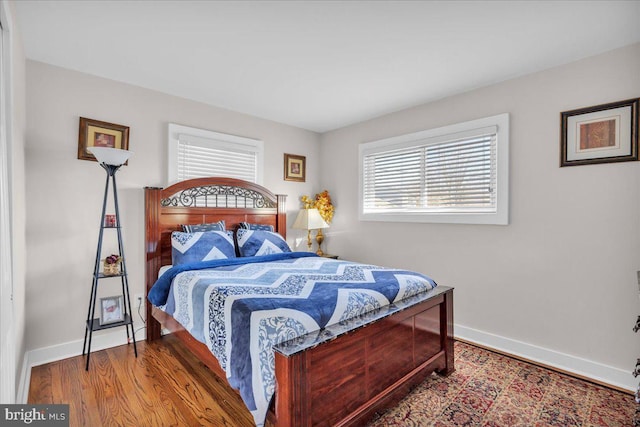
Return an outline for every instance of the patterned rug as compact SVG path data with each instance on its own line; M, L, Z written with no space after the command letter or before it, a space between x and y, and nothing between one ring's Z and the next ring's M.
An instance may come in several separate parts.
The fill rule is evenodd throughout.
M455 361L456 371L446 379L435 374L416 388L396 406L372 421L369 427L406 426L430 426L445 427L464 426L493 427L530 426L540 427L544 426L581 427L595 426L622 427L631 426L636 405L633 396L580 380L546 369L460 342L455 342Z

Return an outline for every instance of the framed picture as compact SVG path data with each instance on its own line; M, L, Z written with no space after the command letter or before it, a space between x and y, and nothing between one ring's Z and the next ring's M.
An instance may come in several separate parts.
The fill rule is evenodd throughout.
M629 161L638 161L638 110L640 98L622 101L574 110L561 113L561 167L566 166Z
M123 295L118 296L106 297L100 299L100 325L105 325L118 322L121 322L125 320L125 314L123 303Z
M290 181L305 182L306 178L306 156L301 156L284 153L284 179Z
M87 151L87 147L106 147L129 150L129 127L121 125L80 117L78 145L78 159L96 161L95 157L91 153Z

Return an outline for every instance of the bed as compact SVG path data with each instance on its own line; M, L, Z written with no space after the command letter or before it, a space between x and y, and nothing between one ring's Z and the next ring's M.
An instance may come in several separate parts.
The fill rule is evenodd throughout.
M269 400L265 425L294 427L322 425L341 426L362 425L376 413L394 404L434 371L446 376L454 370L453 347L453 289L442 286L428 286L422 291L409 292L385 305L378 305L356 316L340 319L316 330L310 327L308 332L284 341L280 340L270 350L273 355L274 397ZM286 196L274 194L262 186L236 179L211 177L184 181L165 188L145 187L146 233L146 283L148 296L153 299L159 271L172 263L171 232L180 231L183 224L209 224L224 221L227 229L235 229L242 223L268 226L286 239ZM168 307L147 303L147 341L161 339L162 327L171 332L216 375L225 381L233 379L223 368L227 361L216 357L208 346L181 321L164 311ZM297 270L312 268L334 270L359 267L348 262L295 253L261 256L270 267L279 269L285 264L293 264ZM257 268L258 262L236 267L233 259L229 264L215 269ZM206 266L217 266L219 259L205 262ZM185 274L196 274L187 267ZM256 425L262 424L258 416ZM213 270L210 274L222 274Z

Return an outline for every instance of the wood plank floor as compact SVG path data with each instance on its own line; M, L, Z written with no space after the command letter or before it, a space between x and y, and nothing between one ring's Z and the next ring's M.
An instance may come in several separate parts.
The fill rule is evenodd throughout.
M193 355L183 348L181 343L174 336L166 335L160 340L150 343L138 342L138 358L134 358L133 345L126 345L92 353L90 371L85 372L85 357L79 356L32 368L28 403L35 404L65 403L70 405L70 426L88 427L111 426L218 426L247 427L254 426L253 419L239 397L224 381L219 379ZM456 376L466 377L464 373L453 373L454 383ZM619 410L627 408L626 404L615 407ZM629 396L630 408L636 407ZM274 427L268 419L266 427ZM437 394L431 398L439 399Z
M89 372L85 371L85 359L81 356L71 358L32 368L28 403L35 404L62 403L70 405L70 426L230 426L235 427L254 426L252 417L238 395L209 372L208 368L179 346L179 341L169 335L154 343L138 342L138 359L134 358L133 345L126 345L92 353Z

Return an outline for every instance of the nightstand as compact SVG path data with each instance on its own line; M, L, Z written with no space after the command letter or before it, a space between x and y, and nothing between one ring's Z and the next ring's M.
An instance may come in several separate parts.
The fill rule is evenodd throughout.
M321 255L322 257L334 259L338 259L340 257L337 255L333 255L324 253L324 254Z

